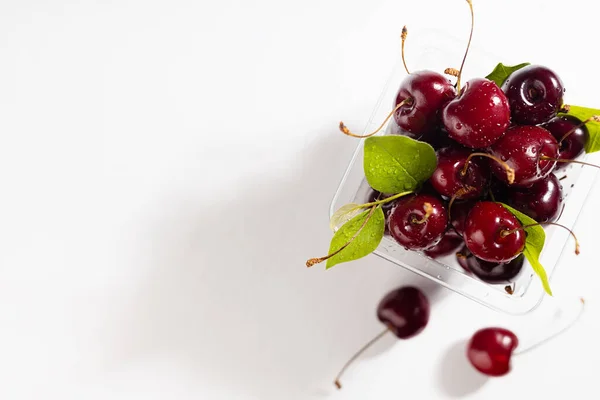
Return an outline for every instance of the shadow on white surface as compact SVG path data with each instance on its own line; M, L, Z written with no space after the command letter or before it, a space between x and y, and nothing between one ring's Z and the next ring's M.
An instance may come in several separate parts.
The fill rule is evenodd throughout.
M147 281L142 283L130 310L124 310L123 320L128 322L119 326L114 351L117 363L122 364L154 356L171 358L205 385L213 387L215 393L229 393L230 398L288 399L327 396L335 392L332 379L344 362L359 348L382 329L375 316L377 303L389 289L406 284L416 284L432 296L439 287L427 280L373 256L326 271L322 265L307 269L304 265L306 259L326 252L331 235L328 229L328 207L354 143L345 138L325 133L323 140L304 150L301 159L288 161L298 166L283 179L253 178L234 190L235 198L221 198L215 192L212 205L199 204L193 200L167 206L172 209L156 229ZM391 335L365 354L366 359L383 352L396 342Z
M469 362L466 355L467 341L463 340L452 345L445 354L438 370L439 385L447 396L454 398L461 398L469 395L479 390L488 380L486 376L478 372L474 368Z

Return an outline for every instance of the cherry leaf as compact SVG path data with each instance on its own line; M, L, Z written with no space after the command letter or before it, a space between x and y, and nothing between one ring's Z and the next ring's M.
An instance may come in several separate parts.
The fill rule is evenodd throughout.
M382 193L391 194L406 191L414 191L432 175L437 165L437 158L434 149L428 144L405 136L388 135L370 137L365 140L364 149L364 170L367 181L372 188Z
M525 228L526 234L526 239L525 248L523 252L524 255L541 281L544 289L550 296L552 294L547 274L544 268L539 261L540 255L545 243L545 233L543 229L540 225L536 225ZM533 224L537 224L537 222L528 216L513 208L503 203L500 203L518 219L523 226Z
M337 231L344 224L361 212L362 208L361 205L354 203L349 203L339 208L332 216L330 220L330 227L333 232Z
M588 153L592 153L600 150L600 123L592 120L586 123L586 126L589 132L589 139L585 145L585 151ZM584 121L593 116L600 116L600 109L596 109L578 106L573 106L569 105L568 113L559 113L563 115L570 115L577 118L582 121Z
M501 63L498 63L494 70L490 74L486 76L486 78L493 81L500 87L501 87L505 80L514 72L526 66L530 65L530 63L524 63L512 66L508 66Z
M371 215L371 208L365 211L346 222L334 235L330 245L329 254L334 253L351 241L351 242L338 253L327 260L326 270L338 264L359 259L371 253L377 248L383 237L385 228L385 218L381 206L377 206Z

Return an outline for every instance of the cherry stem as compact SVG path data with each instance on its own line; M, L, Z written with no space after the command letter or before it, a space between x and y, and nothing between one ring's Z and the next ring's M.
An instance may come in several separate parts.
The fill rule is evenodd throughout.
M360 227L351 239L336 251L327 255L327 256L316 258L312 258L306 261L306 266L311 267L316 264L320 263L338 254L354 241L358 236L372 216L377 206L373 206L370 211L362 225Z
M407 37L408 31L406 26L405 25L402 29L401 36L401 54L404 67L408 75L409 74L410 74L406 64L404 52L405 42Z
M584 298L579 298L581 305L579 311L576 315L572 321L571 321L565 326L556 332L536 343L522 350L518 350L513 353L515 356L524 354L548 342L558 336L564 333L572 327L580 318L584 310L585 306L585 302Z
M578 125L574 127L566 133L563 136L558 143L559 147L565 139L574 132L589 122L600 122L600 116L596 115L593 115L587 119L582 122Z
M380 131L384 127L387 122L393 115L397 111L404 105L411 105L414 99L411 98L407 98L398 104L387 116L379 127L374 131L368 134L362 135L358 135L351 132L342 121L339 124L339 129L345 134L357 138L366 138L374 135Z
M467 170L469 162L473 157L478 156L486 157L491 159L495 161L499 164L505 169L507 176L507 180L509 184L513 184L515 177L515 173L514 169L510 167L507 163L496 157L486 153L476 152L470 154L465 162L464 166L461 172L462 176L466 175Z
M411 191L405 191L407 192L402 192L378 201L363 204L359 206L357 207L359 208L366 208L383 204L387 203L409 194L414 193Z
M593 164L581 161L574 160L568 159L561 159L553 158L545 156L541 156L540 159L544 160L548 160L563 163L574 163L592 167L599 168L600 170L600 166Z
M420 220L413 216L411 220L412 223L417 224L422 224L426 222L432 214L433 213L433 209L432 205L428 202L424 202L423 207L425 214Z
M363 353L371 346L375 343L391 330L387 328L380 333L366 344L349 359L344 365L338 374L334 382L334 383L338 390L342 388L340 381L341 377L347 368Z
M452 197L448 205L448 220L451 220L451 209L453 204L457 198L459 198L473 190L475 190L476 189L470 186L466 185L465 186L458 190L457 191Z
M470 0L466 0L469 5L470 10L471 14L471 27L468 44L464 55L458 75L457 80L456 87L457 93L460 93L460 85L462 72L465 62L470 46L472 38L474 26L474 14L473 10L472 1Z
M544 225L551 225L560 227L568 231L571 235L575 241L575 254L578 255L580 254L580 245L578 240L576 236L572 230L561 224L553 222L543 222L541 223L537 223L525 225L519 228L508 230L504 229L500 232L500 236L503 238L520 230L523 230L530 227Z

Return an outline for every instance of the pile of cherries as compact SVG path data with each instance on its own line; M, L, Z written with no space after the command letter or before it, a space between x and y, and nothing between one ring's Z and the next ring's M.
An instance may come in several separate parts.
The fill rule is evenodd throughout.
M385 204L386 233L406 249L421 251L433 258L448 255L457 250L457 261L465 269L482 280L491 283L511 281L522 269L526 234L517 218L498 202L504 202L541 223L554 222L560 214L563 200L563 189L555 172L582 154L589 134L583 122L569 115L557 115L563 106L564 85L556 73L544 66L528 65L512 73L500 87L493 81L483 78L472 79L459 91L445 76L433 71L412 72L402 82L396 96L396 110L389 130L390 134L404 135L429 143L436 149L438 164L432 176L416 193ZM385 198L386 194L372 191L369 201Z

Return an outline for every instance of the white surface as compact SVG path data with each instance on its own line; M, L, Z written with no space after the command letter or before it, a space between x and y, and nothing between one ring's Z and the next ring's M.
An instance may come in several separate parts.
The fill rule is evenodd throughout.
M304 259L325 253L330 238L326 210L356 143L335 130L340 119L357 128L367 120L397 53L401 26L406 23L412 36L428 25L467 36L469 16L465 1L407 2L392 1L212 2L200 1L38 2L22 0L0 5L0 330L0 399L448 399L597 398L599 278L595 246L600 190L594 190L577 226L583 254L565 257L553 283L556 295L570 300L582 294L589 302L582 320L566 334L538 350L514 359L512 374L504 378L485 381L467 366L459 344L480 326L501 325L515 329L525 343L540 334L552 312L548 306L529 318L510 318L488 310L373 257L329 270L303 268ZM597 68L594 60L597 14L589 2L527 1L487 2L476 0L476 44L506 55L505 63L528 61L550 65L561 74L573 103L599 106ZM422 335L402 343L389 338L360 360L344 378L345 390L336 393L330 381L350 354L381 329L373 310L385 291L408 281L426 289L433 299L431 322ZM459 53L447 66L458 66L463 55Z

